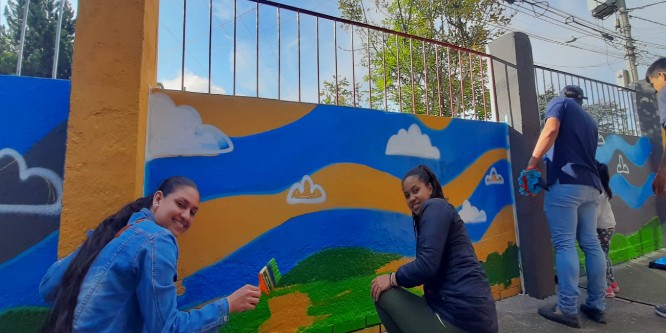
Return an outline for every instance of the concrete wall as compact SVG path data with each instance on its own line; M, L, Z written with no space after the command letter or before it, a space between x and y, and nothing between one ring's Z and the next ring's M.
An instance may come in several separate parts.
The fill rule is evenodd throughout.
M280 288L260 303L258 311L233 317L228 331L293 332L300 328L349 331L379 322L367 289L375 274L390 271L413 259L415 247L411 215L406 206L400 185L402 176L417 164L429 165L441 180L444 192L466 222L478 256L488 273L496 298L512 296L521 290L513 224L513 198L509 174L507 128L505 124L389 113L343 107L291 103L249 98L209 95L159 90L151 95L147 151L146 190L155 189L162 179L172 175L184 175L192 178L199 184L203 202L193 229L179 238L180 250L179 276L183 278L179 305L188 308L227 294L246 283L256 283L257 272L274 257L283 276Z
M496 299L516 295L520 290L518 258L513 220L513 198L509 175L507 125L497 123L457 120L327 106L282 102L251 98L220 96L158 90L150 95L145 168L145 193L151 192L162 178L177 174L189 176L199 183L203 201L193 229L180 238L179 305L184 310L225 295L246 283L256 284L258 270L274 257L283 276L280 287L262 301L256 311L234 317L226 330L291 332L302 326L322 330L349 331L379 323L367 289L372 278L413 259L415 247L411 218L399 185L403 174L418 163L428 164L439 176L445 193L466 222L478 256L485 265ZM79 235L58 233L69 87L69 82L1 76L0 85L14 98L2 108L3 116L14 120L4 128L11 136L4 137L1 161L3 179L12 177L11 187L1 187L4 259L0 266L0 331L37 331L47 309L37 294L38 284L46 269L56 259L57 243L74 243ZM23 198L28 209L17 212L19 200ZM106 204L115 209L123 202L110 200ZM472 137L467 133L485 133Z

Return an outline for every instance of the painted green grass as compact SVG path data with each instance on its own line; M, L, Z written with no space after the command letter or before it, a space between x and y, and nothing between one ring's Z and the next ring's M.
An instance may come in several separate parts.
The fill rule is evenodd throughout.
M18 307L3 311L0 315L0 332L19 332L24 333L39 332L49 312L49 308L45 307Z
M613 265L619 264L644 255L654 251L662 247L663 242L659 218L655 215L649 222L644 225L636 232L626 235L619 233L615 233L611 239L609 256ZM577 244L577 248L581 270L584 271L585 267L585 262L584 255Z
M304 260L282 277L277 289L268 296L263 296L256 310L238 314L232 314L228 325L218 332L257 332L260 326L271 317L268 301L272 298L299 292L306 294L312 303L306 312L317 319L310 327L302 327L298 332L320 333L347 332L378 324L378 319L370 293L370 284L376 275L375 271L390 262L401 258L401 255L380 253L364 248L332 248L313 255ZM48 308L20 307L3 312L0 316L0 332L38 332L48 312ZM503 254L491 253L483 264L491 283L509 285L512 278L519 276L517 259L518 247L511 242ZM412 287L411 292L422 295L422 289Z

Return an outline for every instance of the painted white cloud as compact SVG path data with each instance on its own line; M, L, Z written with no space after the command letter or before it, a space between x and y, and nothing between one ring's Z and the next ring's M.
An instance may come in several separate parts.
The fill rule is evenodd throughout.
M485 185L502 184L504 184L504 179L502 175L497 172L496 168L492 167L488 175L485 176Z
M0 159L7 156L15 160L18 166L20 180L25 181L32 177L40 177L46 182L50 184L55 191L56 198L52 204L38 205L16 204L4 204L0 203L0 212L7 213L26 213L44 215L59 215L61 211L62 187L62 179L54 171L44 168L38 167L28 168L23 156L15 150L10 148L5 148L0 151Z
M196 109L186 105L176 106L168 95L161 93L152 93L149 102L149 122L147 150L147 160L159 157L176 156L213 156L232 151L234 147L230 138L219 129L211 125L203 124L200 116Z
M605 141L604 137L600 134L598 134L598 146L600 146L605 145Z
M293 184L290 189L287 196L287 201L289 204L293 204L310 203L308 204L322 203L326 201L326 194L323 188L319 185L314 183L309 175L304 175L300 182Z
M430 138L427 134L422 134L420 127L416 124L411 124L408 130L400 129L397 134L391 136L386 147L386 155L395 155L412 156L433 159L440 159L440 150L436 147L432 146Z
M187 70L186 69L185 74L184 86L186 91L195 92L208 92L208 78L202 77L195 74ZM179 73L175 78L168 80L161 81L162 85L167 89L177 90L181 90L182 73ZM211 93L218 94L227 94L223 87L212 84L211 87Z
M487 221L486 211L480 210L476 207L472 205L468 200L465 200L459 213L462 220L466 223L482 223Z
M624 161L622 155L618 155L619 159L618 160L617 168L616 169L617 173L628 174L630 173L629 167Z

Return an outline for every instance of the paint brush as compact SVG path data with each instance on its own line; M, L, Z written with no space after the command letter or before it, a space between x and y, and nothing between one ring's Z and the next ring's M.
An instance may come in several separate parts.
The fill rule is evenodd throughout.
M259 287L262 292L267 295L274 289L281 279L281 275L278 268L275 258L272 258L259 272L258 276L259 282Z

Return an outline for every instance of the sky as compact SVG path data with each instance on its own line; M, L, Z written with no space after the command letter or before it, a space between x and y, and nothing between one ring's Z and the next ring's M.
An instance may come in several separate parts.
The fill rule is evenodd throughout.
M236 91L239 95L256 96L258 87L260 97L277 98L279 93L281 99L312 101L317 99L317 81L320 86L335 75L335 64L332 23L321 21L319 29L319 81L317 77L315 21L310 17L301 17L300 46L296 26L296 14L281 10L280 43L278 47L276 9L266 6L260 6L259 45L259 75L255 69L257 64L256 21L255 3L245 0L237 0L237 16ZM515 13L508 30L525 32L530 36L535 64L612 83L616 83L616 73L626 67L623 50L618 42L607 44L596 30L615 32L615 14L604 20L593 19L585 1L557 0L542 1L530 0L538 6L519 1L512 5L505 4L508 13ZM187 0L185 66L185 87L193 91L207 91L209 71L209 0ZM233 33L233 0L213 0L212 31L210 54L211 92L233 93L234 81ZM180 88L182 68L183 0L160 0L160 12L158 66L158 81L171 88ZM644 76L646 66L659 56L666 56L666 42L663 38L666 28L658 16L666 10L666 2L655 0L626 0L628 8L638 8L630 11L633 38L637 40L641 63L638 68L639 79ZM338 47L337 74L350 79L354 74L359 82L364 70L358 67L352 72L350 31L339 26L337 30ZM277 2L337 17L341 15L335 0L275 0ZM562 11L564 18L544 11L543 6ZM301 87L299 98L298 79L298 56L300 48ZM565 23L567 14L574 14L576 23ZM357 36L354 56L360 57ZM75 9L79 0L69 0ZM0 7L7 5L7 0L0 0ZM380 13L368 11L369 15L377 17ZM360 0L369 6L372 0ZM545 42L543 38L560 43ZM643 9L637 7L654 4ZM594 30L582 26L591 26Z

